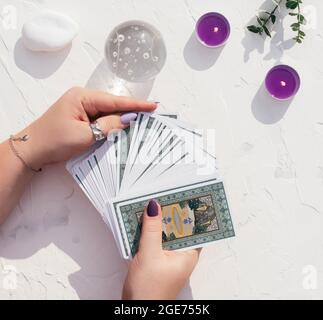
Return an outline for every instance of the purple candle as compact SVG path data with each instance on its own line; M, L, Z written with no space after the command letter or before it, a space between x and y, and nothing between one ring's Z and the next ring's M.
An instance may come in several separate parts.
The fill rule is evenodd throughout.
M291 98L296 95L300 87L300 82L301 84L300 78L296 70L289 66L285 65L279 65L272 68L268 73L266 77L265 84L267 89L271 96L279 100L286 100Z
M228 20L222 14L214 12L209 12L200 17L196 25L196 31L197 37L202 44L208 47L212 47L212 48L221 46L225 44L228 39L230 35L231 28Z

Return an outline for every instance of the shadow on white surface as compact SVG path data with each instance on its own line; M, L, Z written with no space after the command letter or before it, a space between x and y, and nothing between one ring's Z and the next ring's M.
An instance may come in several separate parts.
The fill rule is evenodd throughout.
M260 122L264 124L272 124L276 123L282 119L285 115L289 107L293 100L279 101L270 96L265 87L264 82L257 92L252 102L251 106L252 112L255 118Z
M44 172L35 178L30 186L26 191L19 206L7 221L0 229L0 257L11 260L16 267L19 276L18 283L21 292L26 292L22 298L29 299L44 299L48 298L62 299L76 297L83 299L120 299L124 279L127 269L126 263L120 256L111 232L105 224L99 214L92 206L77 185L65 170L63 165L44 168ZM36 264L29 265L27 262L22 270L17 260L26 259L35 255L39 256L31 258ZM37 286L37 282L47 289L44 295L34 293L31 288ZM46 249L46 260L42 254L42 249ZM38 280L35 283L35 276ZM74 272L70 270L79 270Z
M264 52L265 41L263 37L261 37L257 34L254 34L246 30L245 35L241 43L243 43L242 44L244 48L244 62L248 62L250 58L250 56L253 51L257 51L258 54L263 54ZM255 21L251 20L249 24L247 25L249 25Z
M196 37L195 32L193 32L189 39L184 48L183 55L186 62L191 68L195 70L200 71L206 70L212 67L216 62L220 56L223 50L224 46L217 48L209 48L204 46L200 43Z
M154 84L154 80L152 80L145 82L132 83L118 78L111 72L105 59L103 59L96 68L93 72L86 85L87 88L99 90L103 91L107 91L116 95L134 97L146 100L149 96Z
M292 39L285 40L283 20L288 14L288 12L284 6L282 6L281 10L276 12L276 21L272 28L272 38L269 39L265 34L262 36L252 33L245 28L245 35L242 41L242 44L244 48L244 62L249 61L251 53L255 51L260 54L265 54L265 42L270 40L270 47L268 51L264 57L265 60L274 60L278 63L283 57L284 51L291 49L295 45L295 41ZM270 11L274 8L274 4L272 0L266 0L259 9L259 11ZM250 21L247 23L246 27L250 25L256 24L256 18L252 17ZM270 24L268 29L271 29Z
M18 68L27 73L31 76L36 79L45 79L49 77L56 72L64 62L72 48L72 44L62 50L58 52L33 52L25 48L21 37L16 43L14 50L14 56L15 62Z

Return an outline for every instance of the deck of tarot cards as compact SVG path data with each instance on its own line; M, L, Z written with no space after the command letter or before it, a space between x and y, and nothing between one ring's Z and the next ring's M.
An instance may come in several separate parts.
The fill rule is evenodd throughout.
M234 236L233 226L223 184L218 171L217 160L211 152L205 138L205 132L196 130L189 125L177 119L176 115L164 115L140 113L137 118L127 129L111 135L103 142L96 144L85 154L67 163L67 169L101 215L106 224L110 227L121 254L126 259L130 259L137 253L140 236L142 214L150 199L156 199L162 207L162 220L163 230L161 235L164 249L169 250L183 250L204 246L218 240Z

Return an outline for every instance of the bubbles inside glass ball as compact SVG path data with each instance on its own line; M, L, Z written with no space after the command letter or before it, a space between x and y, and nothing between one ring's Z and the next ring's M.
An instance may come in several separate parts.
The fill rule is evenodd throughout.
M166 60L166 48L161 35L154 27L147 23L139 21L130 21L120 25L113 30L108 38L106 46L106 55L109 67L116 76L122 79L132 82L142 82L147 81L155 77L160 72L164 65Z

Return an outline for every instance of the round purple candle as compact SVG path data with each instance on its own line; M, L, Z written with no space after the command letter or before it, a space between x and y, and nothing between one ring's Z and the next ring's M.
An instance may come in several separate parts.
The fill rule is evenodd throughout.
M224 45L228 39L230 35L231 28L228 20L222 14L215 12L209 12L200 17L196 25L196 33L199 40L202 44L208 47L218 47Z
M300 78L296 70L289 66L285 65L279 65L272 68L268 73L266 77L265 84L267 89L271 96L279 100L286 100L291 98L296 95L300 87L300 82L301 84Z

